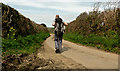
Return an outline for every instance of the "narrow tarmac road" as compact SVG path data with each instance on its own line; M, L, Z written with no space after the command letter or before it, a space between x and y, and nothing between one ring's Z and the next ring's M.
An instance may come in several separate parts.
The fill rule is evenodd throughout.
M80 45L64 40L63 41L63 46L62 44L63 52L61 54L57 54L53 51L55 51L54 47L55 49L54 42L54 35L51 35L44 43L44 47L45 51L50 52L52 52L47 55L51 55L53 55L49 57L55 58L57 57L54 57L55 55L62 56L61 60L64 62L65 58L67 62L68 59L68 63L69 63L71 59L73 63L73 61L80 64L81 64L89 69L118 69L118 55L113 53L102 51L97 49L84 46ZM47 57L49 56L45 56Z

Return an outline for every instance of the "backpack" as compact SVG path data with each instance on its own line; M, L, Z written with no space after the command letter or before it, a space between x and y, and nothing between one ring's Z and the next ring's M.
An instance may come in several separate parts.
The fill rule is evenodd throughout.
M58 37L63 35L64 31L64 24L61 18L57 18L56 20L55 18L55 30L54 30L56 35L58 36Z

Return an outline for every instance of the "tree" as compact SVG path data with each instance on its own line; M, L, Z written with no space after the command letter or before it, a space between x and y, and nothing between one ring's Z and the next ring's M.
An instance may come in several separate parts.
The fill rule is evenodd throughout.
M47 27L44 23L40 24L43 25L45 27Z

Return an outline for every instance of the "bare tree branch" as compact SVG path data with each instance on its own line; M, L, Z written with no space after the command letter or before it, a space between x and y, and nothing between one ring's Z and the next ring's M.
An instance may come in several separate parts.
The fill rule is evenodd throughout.
M7 4L7 10L8 8L7 15L9 12L9 8Z
M104 10L109 10L116 9L118 5L118 0L114 0L114 3L112 0L108 2L104 2L103 4Z
M12 16L14 15L11 15L10 17L10 21L7 23L7 27L12 21Z
M101 6L102 2L99 2L95 3L93 7L93 11L98 11L100 6Z

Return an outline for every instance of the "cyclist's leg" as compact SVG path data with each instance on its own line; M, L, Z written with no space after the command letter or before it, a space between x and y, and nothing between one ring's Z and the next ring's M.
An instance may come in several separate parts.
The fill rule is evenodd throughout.
M59 49L61 53L62 50L62 38L64 36L62 36L60 37L59 38Z
M54 42L55 40L55 49L58 49L59 46L58 43L59 45L58 38L55 34Z

